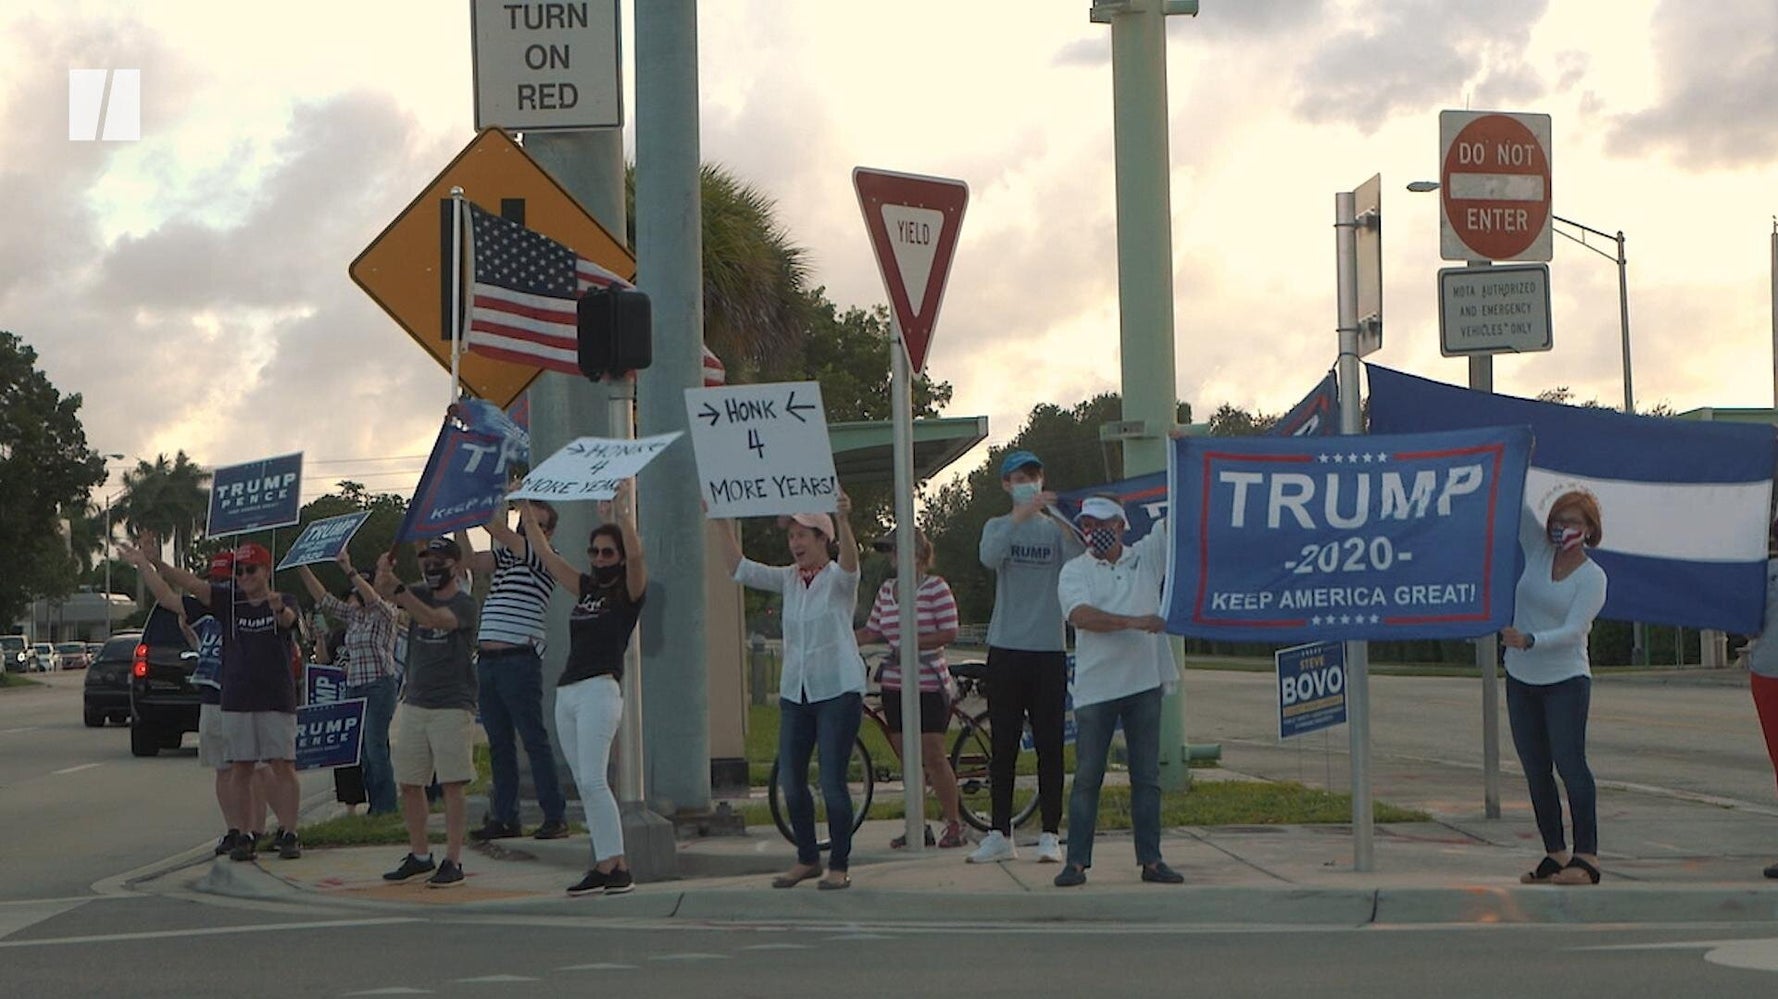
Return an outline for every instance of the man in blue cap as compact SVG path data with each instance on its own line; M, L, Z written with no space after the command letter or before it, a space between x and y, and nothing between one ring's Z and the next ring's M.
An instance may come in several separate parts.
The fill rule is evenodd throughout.
M990 771L992 829L967 860L972 863L1004 862L1018 857L1011 835L1012 795L1022 732L1028 719L1036 752L1042 829L1037 848L1037 861L1057 864L1063 860L1058 836L1064 779L1063 732L1067 692L1064 623L1056 586L1063 564L1084 550L1078 535L1055 511L1056 493L1044 489L1042 462L1031 451L1013 450L1001 459L1002 485L1012 499L1012 512L991 519L984 527L978 552L982 564L996 574L996 596L988 633L988 700L993 743Z

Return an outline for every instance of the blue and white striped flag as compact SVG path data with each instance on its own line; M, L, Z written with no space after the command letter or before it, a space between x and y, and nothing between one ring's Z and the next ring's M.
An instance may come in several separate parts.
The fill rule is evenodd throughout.
M1502 425L1530 425L1536 437L1524 497L1541 519L1552 501L1573 484L1595 493L1603 513L1603 542L1592 554L1611 582L1601 617L1753 634L1760 630L1764 606L1767 535L1778 439L1772 426L1685 421L1637 416L1477 392L1368 364L1371 432L1408 433Z

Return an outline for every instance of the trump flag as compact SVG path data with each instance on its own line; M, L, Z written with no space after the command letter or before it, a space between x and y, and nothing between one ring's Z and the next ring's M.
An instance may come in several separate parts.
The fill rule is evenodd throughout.
M1531 425L1537 442L1525 494L1540 520L1556 497L1576 485L1596 495L1602 511L1603 541L1591 554L1610 579L1602 618L1754 633L1760 629L1764 609L1766 542L1777 443L1771 426L1683 421L1623 414L1472 391L1369 365L1371 429L1386 434L1505 424Z
M1170 633L1213 639L1274 642L1474 637L1510 624L1517 573L1518 527L1531 434L1521 426L1431 434L1318 438L1180 438L1170 453L1172 556L1163 604Z

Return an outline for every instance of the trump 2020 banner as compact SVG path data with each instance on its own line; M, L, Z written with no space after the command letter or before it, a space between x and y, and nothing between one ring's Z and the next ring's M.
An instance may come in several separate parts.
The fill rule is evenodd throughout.
M301 472L303 456L300 452L216 469L212 477L207 532L212 538L292 525L300 521Z
M399 541L420 540L487 523L503 502L509 479L522 466L529 464L530 438L516 417L483 400L463 399L449 409L397 535ZM518 414L528 420L528 404Z
M1169 632L1222 640L1276 642L1474 637L1510 624L1518 554L1518 528L1531 435L1526 427L1499 427L1450 433L1319 438L1179 438L1170 453L1173 549L1165 601Z

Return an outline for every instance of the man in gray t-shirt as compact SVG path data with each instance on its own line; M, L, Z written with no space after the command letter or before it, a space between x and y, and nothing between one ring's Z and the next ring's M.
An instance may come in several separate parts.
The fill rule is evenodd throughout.
M1051 513L1056 494L1044 489L1042 462L1030 451L1014 450L1002 459L1002 485L1012 498L1012 511L991 519L983 528L979 551L981 563L996 574L996 596L988 633L987 690L993 743L990 770L992 829L967 860L975 864L1017 859L1011 836L1011 803L1021 735L1028 719L1036 752L1042 828L1038 843L1037 861L1059 863L1063 859L1058 837L1064 776L1063 735L1067 690L1064 621L1057 590L1062 564L1085 550L1073 528Z
M462 884L461 851L466 834L465 787L475 776L472 752L477 686L471 651L477 609L474 599L459 586L460 550L448 537L429 540L419 559L426 582L411 587L396 582L388 553L378 558L376 588L387 593L392 587L395 604L409 616L406 672L401 702L395 718L392 763L411 849L397 869L383 875L388 882L404 881L429 872L428 887L445 888ZM432 859L427 832L428 809L425 790L435 776L443 789L447 840L446 858L436 864Z

